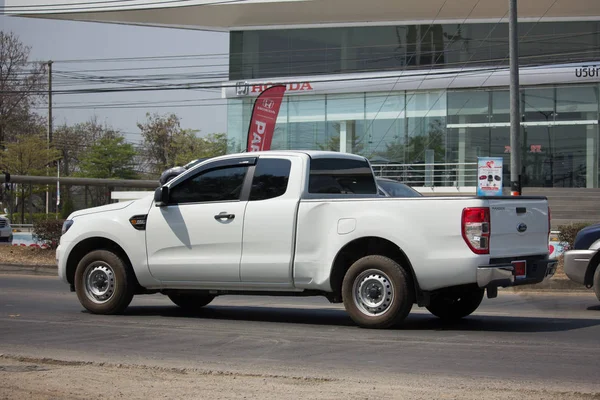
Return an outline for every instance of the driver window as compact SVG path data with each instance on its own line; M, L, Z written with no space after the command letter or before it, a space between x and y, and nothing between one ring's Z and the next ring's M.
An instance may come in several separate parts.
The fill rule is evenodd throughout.
M247 166L232 166L212 170L208 170L182 182L171 189L169 203L178 204L205 202L228 201L236 201L240 199L241 194L244 181L248 168Z

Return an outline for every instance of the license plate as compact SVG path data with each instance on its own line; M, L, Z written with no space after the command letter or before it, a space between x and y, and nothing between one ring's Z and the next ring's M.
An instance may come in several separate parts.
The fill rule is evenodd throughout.
M521 279L526 277L526 261L524 260L521 260L517 261L513 261L512 264L514 268L513 273L516 279Z

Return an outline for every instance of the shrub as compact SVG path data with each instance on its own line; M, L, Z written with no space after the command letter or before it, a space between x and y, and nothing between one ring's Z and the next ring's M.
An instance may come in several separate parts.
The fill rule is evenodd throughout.
M34 240L45 244L51 248L51 249L55 249L58 245L62 231L63 220L55 219L47 219L49 220L35 221L33 227L33 236Z
M30 224L48 219L52 219L55 220L56 218L55 214L35 213L32 214L33 218L33 223L31 220L29 212L25 212L24 217L24 224ZM22 213L18 212L13 214L13 216L11 220L11 224L21 224L21 214ZM10 217L9 213L6 217Z
M573 246L577 233L584 228L593 224L595 224L591 222L587 222L583 223L574 223L563 225L558 226L558 230L559 232L558 237L559 241L565 245L569 248Z

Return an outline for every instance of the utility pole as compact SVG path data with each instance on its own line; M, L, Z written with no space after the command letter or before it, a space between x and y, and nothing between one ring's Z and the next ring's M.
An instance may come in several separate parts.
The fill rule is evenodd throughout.
M520 117L520 103L519 99L520 95L519 84L518 22L517 11L517 0L509 0L509 44L510 66L510 123L511 173L511 196L521 196L521 159L520 132L521 128Z
M47 147L49 151L52 140L52 86L52 61L48 61L47 66L48 64L48 112L47 143ZM46 196L46 214L50 213L49 212L50 196L50 190L49 185L47 185ZM49 176L49 165L47 165L46 171Z

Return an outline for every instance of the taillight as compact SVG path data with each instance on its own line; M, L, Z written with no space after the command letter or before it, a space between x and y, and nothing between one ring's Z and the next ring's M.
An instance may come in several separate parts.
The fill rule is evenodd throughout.
M489 207L481 207L479 208L467 208L463 209L462 218L462 236L469 247L475 254L489 254L490 230L490 211Z
M548 210L548 240L550 240L551 228L551 209L549 205Z

